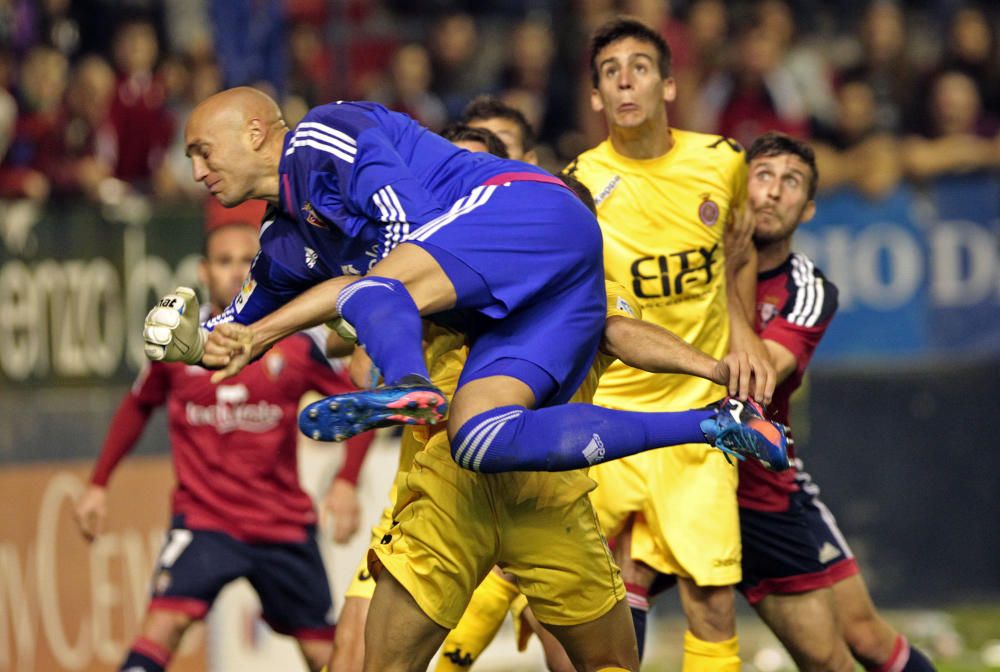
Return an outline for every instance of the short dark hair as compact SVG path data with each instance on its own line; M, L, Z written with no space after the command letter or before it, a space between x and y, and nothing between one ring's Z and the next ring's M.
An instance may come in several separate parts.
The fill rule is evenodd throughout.
M672 55L671 50L665 39L655 30L636 18L625 16L621 16L610 20L597 28L591 39L590 48L590 67L593 87L597 89L599 81L599 68L596 60L600 52L610 44L630 37L653 45L658 52L660 73L663 78L670 76Z
M597 215L596 206L592 193L587 186L578 179L569 173L563 172L556 176L565 183L577 196L583 203L595 216Z
M816 162L814 150L805 142L778 131L770 131L757 137L751 145L746 154L747 164L760 157L772 157L787 154L795 155L808 165L812 174L808 192L808 196L811 201L815 196L817 189L819 174Z
M507 104L494 96L486 95L479 95L467 104L463 112L462 121L467 124L472 121L484 121L489 119L500 118L506 119L515 123L521 132L523 152L528 152L535 146L536 140L534 131L523 112L518 109Z
M505 144L497 135L485 128L470 127L462 123L452 123L440 132L443 138L452 142L466 141L479 142L485 145L489 153L502 158L509 158Z
M251 221L235 220L207 227L202 238L202 257L208 259L208 253L211 241L217 233L225 230L238 229L245 229L256 235L258 231L259 227Z

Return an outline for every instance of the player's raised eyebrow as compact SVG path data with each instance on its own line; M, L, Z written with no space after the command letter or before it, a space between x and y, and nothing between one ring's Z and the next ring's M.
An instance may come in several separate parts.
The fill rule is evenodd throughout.
M653 58L648 54L641 52L637 52L635 53L630 53L626 58L627 61L633 61L642 58L647 60L653 63ZM614 63L618 60L617 57L612 56L602 60L599 64L599 69L603 71L605 65Z

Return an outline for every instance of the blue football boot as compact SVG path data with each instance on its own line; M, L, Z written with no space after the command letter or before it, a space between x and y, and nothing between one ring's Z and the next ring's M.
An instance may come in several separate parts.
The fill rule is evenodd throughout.
M750 457L755 458L771 471L784 471L790 467L787 449L787 438L783 427L766 419L763 408L753 400L742 401L732 397L727 397L710 407L716 410L716 415L701 422L700 426L708 442L724 452L728 460L731 455L740 460Z

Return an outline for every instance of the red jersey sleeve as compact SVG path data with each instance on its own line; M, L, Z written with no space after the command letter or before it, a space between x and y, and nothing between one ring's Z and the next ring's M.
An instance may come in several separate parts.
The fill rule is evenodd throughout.
M836 286L825 278L818 269L812 268L808 274L798 274L794 268L799 259L793 259L792 280L789 284L789 296L782 309L764 325L759 334L761 339L774 341L788 349L797 359L797 369L800 374L806 369L817 346L826 330L838 307L838 291Z
M130 391L125 395L114 416L90 479L93 485L105 486L118 463L134 448L155 408L165 403L169 389L169 372L166 365L157 363L147 363L140 372Z

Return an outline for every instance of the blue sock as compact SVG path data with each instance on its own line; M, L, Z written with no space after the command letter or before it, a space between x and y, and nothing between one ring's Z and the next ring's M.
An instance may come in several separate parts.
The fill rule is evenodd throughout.
M587 467L596 463L615 459L663 446L706 442L698 423L713 416L713 410L697 410L669 413L645 413L614 410L586 404L566 404L535 410L514 406L505 406L479 414L463 424L451 442L452 454L457 463L468 469L488 473L515 471L564 471Z
M386 385L393 385L405 376L415 374L429 379L422 348L422 323L416 304L402 283L393 279L369 276L349 285L340 292L337 301L338 313L356 329L359 341L365 348L373 362L382 372Z
M627 598L630 610L636 637L639 657L641 662L644 654L644 645L646 630L647 614L650 606L648 596L648 589L641 586L626 582L625 586L627 593Z

